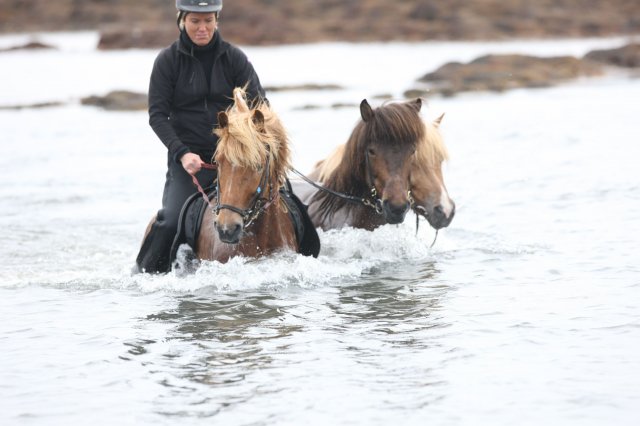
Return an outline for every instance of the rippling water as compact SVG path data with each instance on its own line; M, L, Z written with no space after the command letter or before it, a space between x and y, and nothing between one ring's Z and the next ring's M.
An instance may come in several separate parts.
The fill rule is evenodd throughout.
M0 54L2 105L71 98L71 105L39 110L1 111L0 190L0 423L5 424L176 424L291 425L304 424L509 425L636 425L640 416L640 344L640 186L638 132L640 81L625 74L575 82L558 88L431 100L425 118L446 113L442 131L453 158L445 171L449 192L458 204L458 215L430 249L434 234L423 220L417 236L413 217L400 226L388 226L371 233L357 230L321 233L322 253L316 260L285 253L263 259L236 259L226 264L206 263L193 275L133 276L129 274L146 222L158 207L163 178L164 152L147 125L146 113L109 113L77 105L73 97L123 86L144 91L153 51L95 53L91 34L79 37L51 35L62 47L61 51ZM295 165L303 171L345 139L358 116L357 108L303 110L299 106L358 100L385 91L398 96L414 77L447 60L466 60L486 50L578 55L595 46L614 46L620 39L501 44L329 45L249 49L266 84L342 81L347 90L325 93L282 93L269 97L293 136ZM50 90L26 86L15 71L35 64L51 68ZM341 74L323 74L309 58L325 55L341 66ZM372 51L394 59L363 78L357 70L373 68ZM83 63L86 80L74 74L61 78L68 64ZM425 69L415 69L415 55L424 55ZM121 72L121 64L137 64L136 72Z

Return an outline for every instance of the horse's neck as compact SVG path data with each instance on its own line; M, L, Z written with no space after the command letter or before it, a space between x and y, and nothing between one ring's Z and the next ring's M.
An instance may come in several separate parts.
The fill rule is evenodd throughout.
M363 196L366 192L368 190L365 176L361 176L358 166L346 164L340 164L326 180L325 186L331 189L358 196Z

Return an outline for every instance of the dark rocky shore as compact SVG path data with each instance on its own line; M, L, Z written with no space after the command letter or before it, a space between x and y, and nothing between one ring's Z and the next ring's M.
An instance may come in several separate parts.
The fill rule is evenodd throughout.
M322 41L371 41L478 40L524 38L592 37L627 34L640 34L640 3L636 0L503 0L406 0L401 2L384 0L317 0L311 1L289 0L230 0L225 2L221 18L221 29L228 40L240 45L264 45L317 42ZM69 0L0 0L0 32L80 30L99 30L103 35L100 46L105 49L117 49L131 47L162 47L175 38L175 2L171 0L97 0L91 1Z
M409 0L401 2L390 2L386 0L357 0L349 1L323 0L304 2L297 0L244 0L225 2L221 20L221 29L226 39L240 45L265 45L330 41L353 41L500 40L519 38L596 37L640 34L640 2L636 0L543 0L536 2L525 0L454 0L447 2L432 0ZM8 1L0 0L0 32L99 30L101 35L98 49L159 48L170 44L177 36L174 2L167 0L98 0L90 2L74 0L59 0L52 2L37 0ZM520 55L487 55L466 63L448 63L435 70L424 70L425 74L405 93L406 97L452 96L460 92L479 91L504 91L509 89L547 87L580 77L601 75L609 67L640 68L640 44L633 43L616 49L589 52L584 58L566 57L544 58ZM108 94L81 99L81 103L111 110L141 110L146 108L146 94L116 91ZM266 87L268 92L291 90L342 90L338 87L309 84L302 86ZM5 49L0 53L20 49L46 49L52 47L35 42ZM2 109L56 106L60 104L52 103L32 106L9 106ZM34 20L34 9L43 20Z
M608 65L612 67L635 68L640 67L640 44L630 44L619 48L593 51L580 58L570 56L554 57L538 57L522 55L488 55L480 57L466 64L456 62L448 63L431 72L427 73L418 80L415 87L405 92L405 97L428 97L434 95L452 96L461 92L488 91L499 92L519 88L540 88L549 87L581 77L590 77L604 74Z

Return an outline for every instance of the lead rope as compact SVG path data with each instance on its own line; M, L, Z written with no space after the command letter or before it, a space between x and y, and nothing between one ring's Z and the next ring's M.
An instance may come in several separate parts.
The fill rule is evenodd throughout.
M342 199L346 201L351 202L357 204L362 204L368 207L372 208L378 212L378 205L382 206L378 202L374 203L367 199L346 194L335 191L323 186L318 184L293 167L290 167L290 170L297 175L306 182L317 189Z
M419 226L419 215L417 211L415 210L419 209L423 211L423 215L427 216L426 215L426 210L421 206L416 206L414 210L414 211L416 215L416 235L417 237ZM432 243L429 248L433 248L436 242L438 235L439 230L437 228L436 231L434 239Z
M213 211L214 208L209 199L206 193L195 176L193 174L192 176L192 180L198 191L202 196L204 200L209 206ZM211 170L215 170L217 169L217 165L215 164L203 163L201 165L202 168Z

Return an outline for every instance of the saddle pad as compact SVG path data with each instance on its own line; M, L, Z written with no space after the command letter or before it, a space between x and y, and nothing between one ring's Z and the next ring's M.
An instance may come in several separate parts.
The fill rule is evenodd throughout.
M181 244L187 244L195 251L196 242L199 234L203 216L209 206L204 201L202 194L196 192L186 200L181 210L178 223L178 228L172 246L170 256L170 262L173 263L176 259L177 252ZM210 201L216 196L215 187L209 187L204 189Z
M280 195L287 205L291 217L294 223L298 245L298 253L307 256L312 256L317 259L320 249L320 241L316 229L311 220L307 212L307 208L295 194L289 190L282 188L280 191Z

